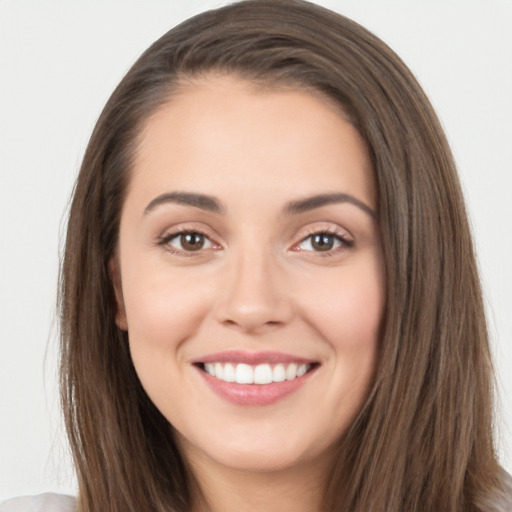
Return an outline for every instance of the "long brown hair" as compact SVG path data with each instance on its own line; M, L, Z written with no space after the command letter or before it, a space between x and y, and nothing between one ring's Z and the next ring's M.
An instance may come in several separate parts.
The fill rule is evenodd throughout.
M145 394L131 362L126 333L115 326L116 304L108 266L116 247L121 210L142 123L189 78L213 71L235 75L268 86L284 84L319 91L342 108L364 137L371 155L378 193L378 216L385 260L387 300L378 367L372 392L356 420L340 442L339 455L326 489L322 511L491 511L491 498L500 492L500 469L495 456L492 425L493 397L492 371L481 292L464 204L451 153L438 120L427 98L406 66L381 40L345 17L301 0L250 0L198 15L166 33L139 58L109 99L92 134L74 191L61 276L61 385L63 409L78 476L80 511L188 511L195 483L172 438L171 427Z

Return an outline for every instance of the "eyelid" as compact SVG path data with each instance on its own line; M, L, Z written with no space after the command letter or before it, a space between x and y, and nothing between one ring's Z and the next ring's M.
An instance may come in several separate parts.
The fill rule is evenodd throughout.
M292 245L291 250L293 251L314 252L320 255L327 256L352 248L355 242L351 234L345 229L338 226L328 225L321 223L314 223L316 224L306 226L302 228L297 236L299 240ZM315 235L319 235L320 234L326 234L335 237L341 241L341 246L324 252L320 251L304 250L298 247L309 238Z
M188 256L198 256L208 251L221 249L222 245L215 240L217 238L215 234L211 234L212 230L195 224L182 224L177 226L169 227L156 237L155 246L161 246L165 249L173 254ZM177 237L184 234L193 234L193 233L201 235L211 243L211 247L198 249L197 251L188 251L177 248L170 245L170 242Z
M222 249L223 245L217 241L218 237L214 231L207 226L201 225L194 223L184 223L169 227L156 237L155 246L162 246L167 250L172 253L185 256L198 256L208 251ZM354 244L353 236L346 229L336 225L318 222L307 225L300 229L290 250L296 252L316 253L317 255L324 256L334 255L352 248ZM181 250L170 245L169 242L180 235L189 233L196 233L206 238L210 243L212 247L201 248L196 251ZM319 251L302 249L298 247L313 235L326 234L337 238L341 243L337 247L324 251Z
M209 238L212 239L220 238L216 231L207 224L203 222L189 221L184 221L180 222L177 222L171 225L164 226L166 227L160 230L156 238L160 239L169 235L173 234L178 235L184 233L197 233Z
M195 232L185 232L187 231L181 233L171 234L168 235L164 238L166 242L165 243L169 245L175 249L188 253L199 252L200 250L209 249L214 246L213 242L211 241L209 237L201 233ZM202 247L196 251L193 250L189 251L185 249L181 248L177 248L172 245L171 242L180 240L185 235L198 235L209 244L209 247Z

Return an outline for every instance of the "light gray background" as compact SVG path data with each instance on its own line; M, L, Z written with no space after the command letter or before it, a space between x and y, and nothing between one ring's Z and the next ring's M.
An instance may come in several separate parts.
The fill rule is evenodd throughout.
M191 15L226 2L212 1L82 1L0 0L0 445L0 500L9 496L49 491L75 493L75 482L59 417L57 385L55 299L59 246L65 220L66 205L90 132L104 102L136 57L161 34ZM317 2L352 17L381 37L397 51L416 74L439 113L455 153L467 199L477 245L502 402L498 417L501 462L512 472L512 217L512 125L512 0L442 1L325 0Z

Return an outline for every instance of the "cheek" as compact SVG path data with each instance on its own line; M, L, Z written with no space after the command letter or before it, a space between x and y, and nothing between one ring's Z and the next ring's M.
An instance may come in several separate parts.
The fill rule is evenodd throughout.
M125 304L128 323L128 334L131 357L138 376L146 392L158 409L171 421L179 420L183 410L187 410L183 397L191 393L184 374L187 365L184 365L187 340L193 337L209 308L211 298L205 289L194 285L194 280L172 276L168 269L159 272L154 265L150 271L126 271L128 278L124 283Z
M376 345L378 340L385 302L384 282L379 264L376 260L373 264L348 266L339 269L323 277L317 278L313 286L307 286L311 290L303 303L304 314L314 326L332 346L336 350L367 350Z
M123 288L128 326L129 339L134 354L146 350L156 357L161 357L162 352L173 352L179 349L181 343L194 333L208 309L210 298L205 288L200 286L196 279L181 275L171 273L167 268L159 272L157 268L153 267L149 270L139 269L133 270L127 269L126 275L131 278L124 282Z
M328 358L326 364L330 385L325 391L325 400L330 403L341 404L333 409L332 423L340 426L340 431L344 431L353 420L365 402L372 385L376 367L381 325L385 301L385 291L383 273L380 267L379 259L371 259L364 265L348 265L337 269L324 277L317 275L314 287L309 287L312 291L302 303L304 317L318 334L327 348Z

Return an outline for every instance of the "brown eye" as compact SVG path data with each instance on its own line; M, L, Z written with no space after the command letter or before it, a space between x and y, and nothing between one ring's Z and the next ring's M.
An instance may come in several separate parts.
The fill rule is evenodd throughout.
M335 242L335 237L332 235L324 233L320 233L312 236L311 239L311 247L316 251L327 251L331 250L334 246Z
M205 244L205 239L204 235L197 233L184 233L179 235L179 239L180 243L182 249L186 251L197 251L203 248Z
M166 247L172 252L176 254L181 254L192 253L214 248L215 245L207 236L197 232L190 231L190 232L173 233L162 236L158 244Z
M332 234L328 232L318 232L304 238L301 243L297 245L297 249L304 251L318 252L331 253L335 253L336 251L349 248L353 246L353 242L342 237L344 236Z

